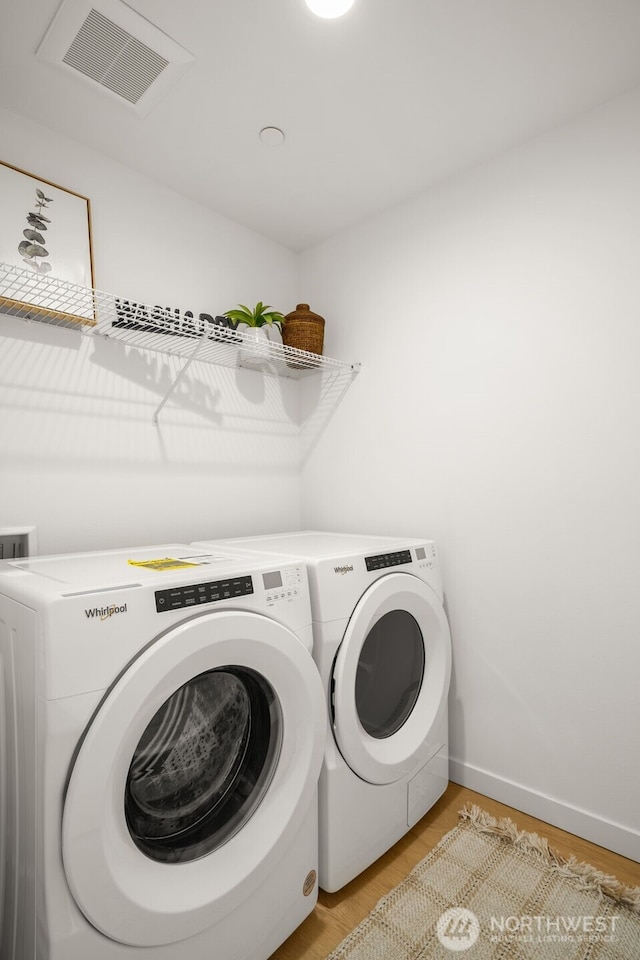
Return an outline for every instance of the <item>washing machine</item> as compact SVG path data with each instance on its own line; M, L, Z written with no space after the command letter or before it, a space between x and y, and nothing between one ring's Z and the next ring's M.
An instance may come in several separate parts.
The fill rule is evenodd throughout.
M303 558L309 574L314 637L313 654L321 676L330 721L319 786L319 884L326 891L337 891L397 842L436 802L448 785L448 696L451 668L451 639L444 607L441 575L435 543L429 540L350 535L310 531L221 542L224 548Z
M28 559L0 564L0 957L10 960L265 960L312 910L317 897L317 784L326 736L326 709L319 675L311 655L312 635L307 575L302 563L233 556L171 544L151 548Z

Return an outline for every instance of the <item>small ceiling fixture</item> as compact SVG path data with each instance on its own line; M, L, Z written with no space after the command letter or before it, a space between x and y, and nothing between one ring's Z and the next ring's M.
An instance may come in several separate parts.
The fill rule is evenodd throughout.
M275 146L282 144L285 138L284 132L280 128L273 126L268 126L261 129L259 133L259 136L262 142L268 145Z
M311 11L318 16L327 19L336 18L346 14L353 4L355 0L305 0L306 4Z

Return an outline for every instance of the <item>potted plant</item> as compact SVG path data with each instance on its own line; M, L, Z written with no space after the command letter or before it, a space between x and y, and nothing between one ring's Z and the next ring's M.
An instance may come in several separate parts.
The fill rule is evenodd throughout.
M226 311L224 315L238 327L241 324L245 325L242 331L238 330L244 341L251 341L246 348L240 350L240 360L244 365L261 366L268 360L267 343L271 338L269 332L275 328L281 333L284 315L270 306L260 301L252 309L240 303L237 308Z
M280 312L272 309L271 305L267 305L259 301L253 309L241 304L236 308L225 312L225 316L236 323L243 323L252 328L259 328L267 325L271 326L276 324L281 331L281 325L284 320L284 315Z

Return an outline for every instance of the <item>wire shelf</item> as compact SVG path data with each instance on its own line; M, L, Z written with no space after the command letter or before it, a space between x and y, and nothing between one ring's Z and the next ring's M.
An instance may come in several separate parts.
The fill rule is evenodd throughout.
M79 286L57 278L38 274L16 266L0 263L0 310L14 316L77 329L113 339L140 348L184 358L188 362L196 360L217 365L258 369L269 375L297 379L306 375L326 372L351 376L358 372L359 364L344 362L282 345L269 339L254 328L235 329L193 315L138 303L94 289Z
M4 263L0 263L0 310L10 315L30 320L38 320L51 324L79 329L96 327L95 298L97 292L61 279Z

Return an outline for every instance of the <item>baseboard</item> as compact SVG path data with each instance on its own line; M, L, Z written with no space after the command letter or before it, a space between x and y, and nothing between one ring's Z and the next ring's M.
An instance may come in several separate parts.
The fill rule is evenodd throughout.
M598 817L587 812L463 762L450 757L449 766L450 780L493 799L630 859L640 862L640 833L613 822Z

